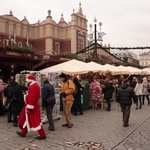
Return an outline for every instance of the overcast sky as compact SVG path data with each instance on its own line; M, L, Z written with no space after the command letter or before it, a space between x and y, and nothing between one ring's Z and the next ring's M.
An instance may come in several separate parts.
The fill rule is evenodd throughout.
M88 31L89 29L89 24L94 24L94 18L96 17L98 22L102 22L102 31L107 34L103 37L103 43L106 44L110 43L111 47L141 47L150 46L150 0L0 0L0 15L9 14L9 11L12 10L14 16L21 20L26 16L27 20L31 23L35 23L39 20L42 21L46 19L48 9L52 10L51 11L51 15L54 21L59 22L62 12L66 22L70 22L73 9L77 12L79 8L79 4L81 1L81 5L83 13L86 17L88 21Z

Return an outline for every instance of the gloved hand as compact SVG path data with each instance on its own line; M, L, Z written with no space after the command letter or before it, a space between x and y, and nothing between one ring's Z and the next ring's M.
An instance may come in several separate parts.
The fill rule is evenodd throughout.
M31 109L27 109L27 114L30 114L31 113Z
M62 97L66 98L64 97L66 97L66 93L64 92L61 93Z

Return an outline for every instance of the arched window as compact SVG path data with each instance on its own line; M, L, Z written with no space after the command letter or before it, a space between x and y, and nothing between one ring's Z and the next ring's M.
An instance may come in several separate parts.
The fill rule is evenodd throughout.
M21 48L22 48L22 42L18 42L18 47Z
M4 39L3 42L4 45L7 46L9 45L9 40L8 39Z
M83 49L84 47L84 38L79 36L78 39L78 46L77 51L79 51Z
M55 42L55 46L54 53L56 54L60 53L60 43L59 42Z

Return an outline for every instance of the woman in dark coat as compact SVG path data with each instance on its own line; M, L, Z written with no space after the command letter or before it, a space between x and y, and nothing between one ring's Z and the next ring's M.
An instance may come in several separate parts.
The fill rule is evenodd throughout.
M106 80L106 84L104 88L103 87L104 98L106 101L107 105L107 109L105 110L110 111L111 109L111 100L114 90L113 84L111 80L110 81Z
M10 108L9 108L11 112L13 115L13 122L15 127L17 127L17 118L19 115L24 105L24 102L23 91L26 91L28 88L22 85L21 85L14 81L12 81L11 80L10 85L8 89L8 98L10 102Z
M81 100L81 94L83 90L83 88L79 81L77 77L74 77L73 81L75 85L76 89L74 95L74 97L75 101L74 99L73 105L74 115L77 115L78 110L81 112L78 114L83 115L82 107Z

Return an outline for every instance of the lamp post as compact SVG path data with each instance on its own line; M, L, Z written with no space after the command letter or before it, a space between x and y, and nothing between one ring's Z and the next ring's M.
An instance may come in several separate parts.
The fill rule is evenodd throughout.
M92 29L93 25L91 23L89 26L90 30L89 39L91 42L94 42L94 50L92 55L92 59L93 58L97 59L97 47L98 41L101 43L99 43L101 46L102 40L103 42L102 37L107 34L103 32L101 32L101 28L102 24L103 23L99 22L100 31L97 31L97 20L95 17L94 22L94 31L92 31Z

